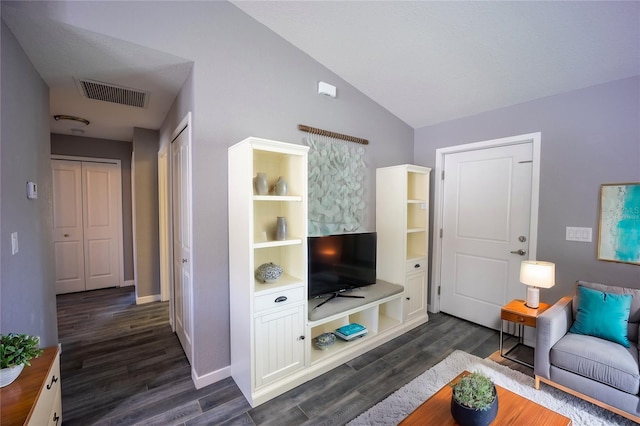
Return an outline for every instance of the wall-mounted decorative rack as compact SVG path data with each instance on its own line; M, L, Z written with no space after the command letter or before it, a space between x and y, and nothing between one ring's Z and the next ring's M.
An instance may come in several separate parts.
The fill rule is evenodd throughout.
M301 124L297 125L299 130L310 133L348 141L365 145L369 145L369 140L365 139L343 134L330 131Z

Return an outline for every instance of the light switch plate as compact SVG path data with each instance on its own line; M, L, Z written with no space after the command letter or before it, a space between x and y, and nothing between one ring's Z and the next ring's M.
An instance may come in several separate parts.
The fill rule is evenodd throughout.
M566 241L588 242L592 242L592 228L582 227L566 227Z
M12 234L11 232L11 241L12 251L12 255L14 255L19 252L18 241L18 236L17 232L13 232Z

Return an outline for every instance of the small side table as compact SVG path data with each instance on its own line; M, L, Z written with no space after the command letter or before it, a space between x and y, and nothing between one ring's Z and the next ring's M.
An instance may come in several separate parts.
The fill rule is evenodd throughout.
M536 328L537 317L552 305L540 302L537 309L527 307L524 300L516 299L510 302L501 308L500 346L500 354L502 357L520 364L533 368L533 363L530 364L520 359L509 355L519 347L524 346L524 326ZM504 321L515 323L516 325L515 335L512 336L517 339L517 343L505 352L504 349Z

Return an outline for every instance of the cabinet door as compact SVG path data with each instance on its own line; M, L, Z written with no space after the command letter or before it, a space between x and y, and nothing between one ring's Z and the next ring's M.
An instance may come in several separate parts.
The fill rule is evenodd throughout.
M404 319L409 320L426 312L426 300L425 295L427 283L426 280L426 271L423 270L418 272L407 273L405 283L405 302Z
M255 343L255 388L270 383L304 367L304 305L300 305L256 317L254 321Z

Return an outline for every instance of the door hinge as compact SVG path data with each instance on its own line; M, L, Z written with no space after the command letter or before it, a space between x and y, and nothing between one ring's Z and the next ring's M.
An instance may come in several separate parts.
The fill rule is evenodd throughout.
M437 293L439 297L441 293L441 286L438 286L438 288Z
M445 174L444 169L441 173L441 179L444 180Z
M439 233L439 237L442 238L443 236L443 230L444 229L440 228Z

